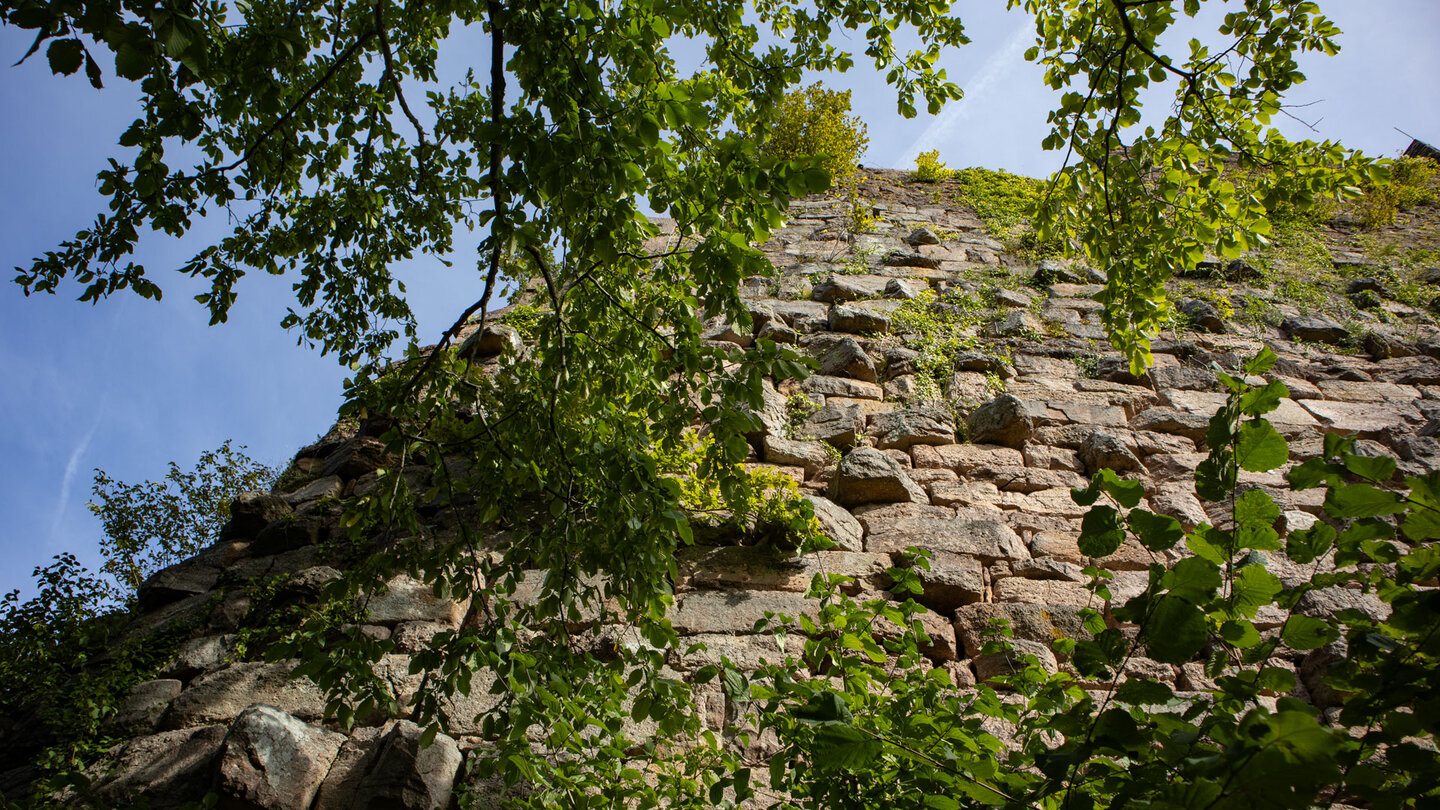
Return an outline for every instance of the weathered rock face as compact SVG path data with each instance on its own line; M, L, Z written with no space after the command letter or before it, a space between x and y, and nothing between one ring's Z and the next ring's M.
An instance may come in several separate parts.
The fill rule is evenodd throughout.
M981 406L970 415L968 422L971 438L975 443L993 443L1015 448L1022 447L1033 434L1034 425L1024 403L1016 396L1005 394Z
M1361 285L1352 292L1382 297L1388 324L1354 315L1367 331L1279 302L1263 321L1227 319L1191 287L1186 330L1154 344L1156 367L1135 376L1118 353L1095 353L1104 336L1095 270L1055 260L1024 268L967 211L937 203L896 174L869 172L862 179L883 220L871 251L856 251L843 224L847 207L823 200L797 201L792 220L764 248L785 275L746 286L754 325L706 323L705 338L735 347L773 339L816 361L817 373L802 382L766 379L751 443L753 461L795 481L833 548L800 556L751 542L728 514L696 528L697 545L678 553L672 622L686 642L706 645L666 659L678 679L727 658L745 670L802 650L806 640L793 633L783 644L754 628L766 615L817 616L818 603L804 593L816 574L841 574L847 595L894 598L889 570L918 548L929 553L929 569L919 573L926 657L961 689L1012 673L1029 656L1050 672L1071 666L1053 643L1088 635L1076 612L1093 601L1077 539L1083 514L1069 493L1103 466L1145 486L1145 508L1177 519L1187 529L1214 519L1192 491L1211 416L1224 399L1209 363L1232 368L1264 344L1281 356L1276 371L1290 392L1267 417L1290 442L1295 461L1317 455L1325 432L1360 432L1370 453L1394 455L1407 476L1440 469L1440 333L1428 315L1387 298L1394 285ZM311 478L285 492L243 494L217 546L152 576L141 589L138 627L186 632L169 661L132 689L110 728L129 737L93 769L97 794L114 803L137 796L157 808L177 808L215 791L225 808L449 809L465 760L487 755L477 717L496 703L487 683L447 705L451 733L422 748L420 727L375 716L344 732L325 716L325 695L313 682L290 678L290 662L262 663L249 642L270 598L284 604L313 600L344 565L332 550L344 536L331 503L375 486L382 467L429 487L420 468L402 469L370 430L337 429L299 454L294 466ZM409 707L425 675L409 671L413 656L466 620L468 604L436 597L429 584L399 575L352 606L364 637L388 644L376 671L401 706ZM938 369L931 348L898 331L928 310L930 296L985 296L995 304ZM1106 560L1115 605L1142 592L1151 564L1172 564L1189 553L1183 545L1156 555L1130 540ZM1273 663L1294 669L1301 689L1322 708L1340 699L1320 679L1341 651L1333 645ZM1278 473L1244 480L1278 497L1286 528L1304 528L1324 516L1322 499L1286 489ZM1309 615L1351 610L1380 617L1386 605L1360 591L1332 588L1307 593L1296 609ZM481 364L524 351L511 333L494 327L469 333L461 349ZM734 708L714 682L696 692L708 728L733 732ZM1230 279L1232 300L1274 301L1269 291L1248 287L1249 265L1216 262L1203 272ZM1168 667L1138 656L1132 665L1182 690L1204 685L1204 666ZM1012 652L984 652L994 621L1005 620L1015 635ZM1292 588L1310 575L1270 554L1273 572ZM445 499L429 515L437 526L455 527L455 505ZM536 570L516 598L533 598ZM1342 342L1371 356L1331 353Z
M274 707L257 705L248 708L234 721L222 745L218 770L219 792L227 807L261 810L308 810L346 737L305 723Z
M923 489L910 478L894 459L877 450L869 448L858 448L845 456L841 461L830 486L830 497L841 505L855 505L880 502L923 502L928 499Z

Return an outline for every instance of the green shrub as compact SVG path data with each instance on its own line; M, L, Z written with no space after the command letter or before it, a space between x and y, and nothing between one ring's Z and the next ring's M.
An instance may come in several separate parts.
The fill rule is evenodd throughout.
M913 178L921 182L934 182L949 179L955 174L954 170L946 168L944 163L938 159L939 150L931 150L919 154L916 159L916 167Z
M1362 227L1375 229L1393 225L1400 210L1435 203L1440 197L1440 165L1428 158L1402 157L1390 164L1389 178L1367 184L1363 189L1365 193L1355 206Z
M831 91L818 84L787 94L778 109L775 122L760 148L761 153L783 161L808 156L820 157L822 166L829 171L837 183L854 175L860 157L868 146L867 127L858 117L850 115L850 91Z

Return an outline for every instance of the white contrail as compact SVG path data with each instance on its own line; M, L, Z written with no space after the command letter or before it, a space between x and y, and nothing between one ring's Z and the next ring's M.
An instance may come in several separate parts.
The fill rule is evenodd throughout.
M60 489L59 497L52 520L49 535L49 539L52 544L55 540L60 524L64 517L70 496L70 492L80 459L88 448L98 427L99 419L98 414L86 434L70 455L63 474Z
M965 92L965 97L946 106L919 137L898 156L892 168L901 169L911 168L919 153L939 148L947 142L980 101L1008 74L1023 61L1023 52L1034 40L1034 22L1021 20L1015 27L999 49L986 60L969 81L961 85Z

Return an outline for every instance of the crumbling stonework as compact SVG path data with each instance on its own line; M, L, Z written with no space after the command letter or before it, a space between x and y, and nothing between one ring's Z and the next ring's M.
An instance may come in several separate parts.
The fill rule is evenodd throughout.
M678 631L710 648L670 662L681 675L726 657L749 668L774 652L775 641L752 633L766 611L800 616L816 611L804 592L816 570L852 576L854 594L885 595L885 570L911 545L930 550L933 563L922 579L930 659L963 686L1009 671L1006 656L982 655L981 633L995 617L1009 620L1019 653L1035 654L1051 670L1067 666L1050 648L1055 638L1083 634L1074 612L1091 601L1076 540L1083 511L1069 491L1104 466L1145 484L1146 507L1191 527L1212 518L1193 494L1193 470L1203 456L1207 420L1224 398L1207 368L1214 361L1231 368L1265 344L1281 356L1276 370L1292 393L1269 418L1291 442L1293 463L1314 456L1326 432L1359 433L1366 452L1392 454L1409 473L1440 469L1440 333L1425 313L1395 303L1388 324L1374 324L1380 350L1368 357L1350 328L1277 302L1284 320L1274 326L1228 322L1213 305L1182 304L1192 322L1155 342L1155 368L1138 377L1103 346L1094 271L1060 262L1023 265L962 206L931 201L931 190L896 173L868 172L864 188L877 222L867 234L850 234L848 204L836 199L806 199L793 205L793 219L765 246L780 274L745 280L753 325L714 324L706 338L746 346L758 337L787 343L816 361L817 375L772 386L753 446L755 463L779 469L799 482L835 549L785 562L758 548L713 542L682 550L672 619ZM476 687L453 733L422 749L414 724L386 720L343 734L325 720L323 695L307 681L287 679L288 664L237 660L234 651L248 609L243 581L274 577L293 598L305 598L338 575L322 546L336 532L334 500L374 486L376 470L393 462L374 438L354 429L337 431L301 451L294 465L313 479L291 491L245 496L220 542L200 556L158 573L141 588L142 624L189 621L196 629L161 679L137 685L121 715L129 739L94 773L101 796L143 795L157 808L176 807L216 789L225 808L393 807L420 810L448 806L462 761L480 742L472 722L492 698ZM435 598L426 585L401 576L367 606L367 633L396 642L385 666L401 705L417 686L407 661L435 633L458 627L466 605ZM952 358L938 389L895 314L927 290L943 308L946 294L970 294L988 303L970 348ZM1320 514L1319 496L1286 488L1277 472L1241 478L1275 497L1288 527L1307 526ZM1151 555L1131 541L1108 560L1116 603L1142 592ZM1318 680L1326 650L1272 661L1296 671L1295 693L1322 704L1332 698ZM1384 604L1355 590L1313 593L1304 610L1384 610ZM1129 665L1183 690L1199 688L1204 672L1136 657ZM512 329L467 334L461 350L482 359L519 340ZM732 715L718 691L703 698L708 725L722 730ZM814 412L793 420L785 402L791 395L809 398ZM1186 553L1181 547L1161 555L1167 563Z

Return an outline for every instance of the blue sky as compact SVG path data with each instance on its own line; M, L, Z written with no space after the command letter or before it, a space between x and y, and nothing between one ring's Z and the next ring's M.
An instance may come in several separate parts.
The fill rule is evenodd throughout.
M86 510L94 467L130 483L162 477L171 459L188 469L200 453L232 438L260 460L277 465L332 424L345 371L277 328L290 297L288 280L248 275L228 324L209 328L193 282L169 271L204 243L207 231L199 228L184 241L150 239L140 255L166 293L159 304L123 294L96 306L76 302L79 289L25 298L9 273L85 226L102 205L93 180L135 112L136 91L113 78L97 93L80 77L52 77L42 54L18 67L0 67L0 257L0 447L0 593L29 588L31 569L68 550L95 568L99 524ZM1020 58L1032 41L1030 22L995 2L976 12L958 4L975 44L943 57L940 64L968 93L936 118L900 119L882 79L859 67L826 83L854 89L854 108L869 125L867 165L910 168L917 153L935 147L951 167L976 165L1042 176L1055 168L1058 157L1039 150L1050 100L1036 68ZM1310 78L1290 99L1313 104L1298 113L1317 125L1318 134L1378 156L1395 156L1408 142L1394 127L1440 143L1440 4L1430 0L1322 0L1322 8L1345 32L1340 56L1301 65ZM460 303L477 299L480 283L463 259L450 271L433 261L417 263L404 274L425 336L432 339L450 324ZM30 44L25 32L0 27L0 65L13 63ZM1307 134L1294 124L1284 127L1292 137Z

